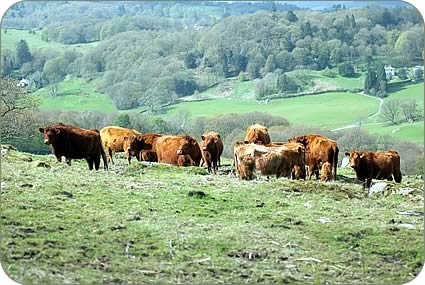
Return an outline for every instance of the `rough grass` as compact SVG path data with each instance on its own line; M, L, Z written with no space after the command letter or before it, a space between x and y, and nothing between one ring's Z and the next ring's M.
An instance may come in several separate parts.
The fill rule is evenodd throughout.
M26 41L31 51L35 49L40 49L47 48L56 49L62 51L69 49L74 49L80 52L84 53L86 52L99 43L97 42L82 44L75 44L69 45L56 42L52 41L46 42L41 40L41 31L37 31L35 34L29 34L28 30L23 30L7 29L7 33L4 33L4 29L1 29L1 50L9 49L15 52L17 43L22 39Z
M72 283L89 284L112 283L252 283L341 284L354 283L383 284L406 283L420 271L423 263L423 216L400 215L398 211L415 211L423 213L423 180L408 178L400 185L389 184L389 190L407 186L418 189L410 196L392 195L390 191L383 195L367 197L362 193L360 185L353 183L352 171L345 169L337 182L270 180L263 178L252 181L242 181L230 174L231 166L223 166L219 175L208 175L204 168L180 168L164 165L146 165L136 162L127 168L124 159L116 158L117 164L109 171L88 172L85 161L74 161L71 167L55 162L53 156L41 156L2 150L1 178L1 263L6 273L17 282L28 284L55 284Z

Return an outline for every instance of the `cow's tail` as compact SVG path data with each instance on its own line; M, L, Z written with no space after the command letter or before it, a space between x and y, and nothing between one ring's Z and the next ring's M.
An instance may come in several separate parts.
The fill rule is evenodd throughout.
M336 182L337 176L337 168L338 160L339 148L336 146L334 153L333 160L333 180L335 180Z

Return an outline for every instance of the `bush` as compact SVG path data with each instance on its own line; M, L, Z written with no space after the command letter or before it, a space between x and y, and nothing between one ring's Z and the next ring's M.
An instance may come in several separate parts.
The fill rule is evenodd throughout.
M343 76L344 77L354 77L356 75L354 67L350 64L344 64L339 66L338 71L339 75Z
M327 67L322 73L323 76L329 77L333 78L337 76L337 73L333 70L332 70Z

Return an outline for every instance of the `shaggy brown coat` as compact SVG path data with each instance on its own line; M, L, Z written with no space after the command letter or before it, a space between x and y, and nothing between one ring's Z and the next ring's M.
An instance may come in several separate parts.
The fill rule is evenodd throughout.
M265 145L270 143L271 141L268 131L266 127L259 124L256 124L252 125L247 128L246 135L244 141L246 143L250 143L263 144Z

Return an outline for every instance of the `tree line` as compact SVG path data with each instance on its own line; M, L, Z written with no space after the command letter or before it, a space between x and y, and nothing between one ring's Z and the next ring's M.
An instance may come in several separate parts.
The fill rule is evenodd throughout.
M71 14L89 7L97 16L91 19L83 12L81 18L69 20L59 24L51 18L39 34L42 39L70 43L83 43L101 39L98 45L84 54L72 50L60 51L49 49L30 50L26 41L19 41L15 51L5 50L2 56L2 77L14 74L29 77L35 88L50 86L52 96L58 96L57 84L67 75L81 77L88 81L99 78L98 90L109 95L118 109L129 109L142 106L149 110L154 111L174 102L180 97L194 94L214 85L229 77L238 76L243 80L262 79L256 87L259 98L272 93L296 92L300 87L287 72L297 69L325 70L336 67L343 76L352 76L354 63L369 62L374 58L383 58L395 66L404 66L412 63L423 56L423 27L414 8L408 7L389 7L384 9L371 6L359 9L338 9L327 11L315 11L301 10L285 12L278 9L234 16L227 16L205 26L188 25L182 18L169 16L163 13L158 16L146 15L134 12L135 6L104 6L110 8L102 15L86 2L74 5ZM387 89L382 79L382 70L371 66L366 81L365 88L367 93L383 97ZM49 9L62 11L63 6L46 4ZM18 5L12 12L28 11ZM157 14L155 6L149 7L151 14ZM44 10L37 6L34 15ZM115 15L110 20L105 17L111 13ZM174 6L158 6L162 9Z

